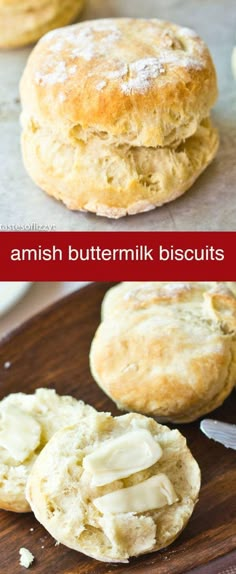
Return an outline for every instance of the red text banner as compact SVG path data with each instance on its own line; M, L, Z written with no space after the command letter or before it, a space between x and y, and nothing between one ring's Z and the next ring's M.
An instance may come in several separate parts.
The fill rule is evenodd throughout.
M147 280L196 280L200 281L211 280L215 281L236 280L235 250L236 246L236 233L230 232L115 232L107 233L95 232L1 232L0 237L0 281L18 280L31 281L75 281L79 280L94 281Z

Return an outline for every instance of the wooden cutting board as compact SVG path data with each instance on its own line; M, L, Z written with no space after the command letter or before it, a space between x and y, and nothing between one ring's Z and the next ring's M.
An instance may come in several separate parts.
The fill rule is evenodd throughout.
M187 438L188 443L202 470L202 486L200 500L187 527L180 537L169 549L132 560L129 565L109 564L101 563L68 549L62 545L55 546L55 542L45 530L37 522L32 514L18 515L10 512L0 511L0 574L14 574L26 572L19 564L19 549L23 546L29 549L35 556L35 561L30 570L36 574L134 574L182 574L191 570L205 564L236 549L236 452L210 441L200 433L198 422L178 427ZM0 343L0 398L12 392L22 391L31 392L40 386L53 387L61 394L71 394L88 402L99 410L108 410L116 415L120 413L92 380L89 369L88 355L91 341L100 318L100 303L109 284L92 284L62 300L26 323ZM214 417L231 423L235 422L236 393L234 392L223 406L214 413ZM4 368L5 362L10 362L10 368Z

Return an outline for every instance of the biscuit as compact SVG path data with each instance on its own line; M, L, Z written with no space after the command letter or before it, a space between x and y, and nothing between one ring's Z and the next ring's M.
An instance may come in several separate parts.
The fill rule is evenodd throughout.
M233 76L236 80L236 47L235 45L232 51L231 59L231 63Z
M187 446L185 438L176 430L171 430L142 415L130 414L114 418L109 413L95 413L90 417L89 425L85 418L80 425L74 425L57 432L40 454L32 469L27 484L26 496L36 517L56 540L73 549L104 562L128 562L129 557L151 552L167 546L179 535L186 525L197 501L200 487L200 471L198 465Z
M92 342L90 354L90 366L93 377L106 394L115 402L119 408L153 415L161 421L169 421L183 423L192 421L219 407L230 393L236 380L236 299L232 292L224 283L174 282L139 282L131 283L127 282L110 289L105 297L102 308L102 321Z
M84 4L84 0L39 0L11 0L0 0L0 48L11 48L26 45L36 41L48 31L68 24L73 21L80 12Z
M29 472L40 451L55 432L70 422L78 422L84 417L88 417L95 409L69 396L58 396L54 390L40 388L33 394L29 395L22 393L17 393L9 395L0 402L0 508L16 512L29 512L30 508L25 497L25 487Z
M186 191L215 156L218 146L218 135L209 118L209 114L217 96L217 84L214 66L207 47L194 31L160 20L124 19L89 21L51 32L42 38L30 56L21 81L22 119L22 148L25 166L33 180L49 194L64 202L69 209L94 212L99 215L116 218L149 210L174 199Z
M227 287L232 291L235 296L236 296L236 282L226 282Z

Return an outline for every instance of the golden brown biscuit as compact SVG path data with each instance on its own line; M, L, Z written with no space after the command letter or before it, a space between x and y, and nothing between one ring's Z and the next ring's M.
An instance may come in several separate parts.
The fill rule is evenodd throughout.
M232 72L235 79L236 79L236 47L235 45L232 51L231 60Z
M95 409L69 396L58 396L54 390L41 388L36 390L34 394L15 393L8 396L0 402L0 508L16 512L29 512L30 508L25 497L25 487L29 472L40 451L55 432L72 421L79 422L84 417L88 417Z
M40 454L32 469L27 485L27 497L36 517L57 541L62 543L73 549L105 562L128 562L129 557L155 551L168 545L179 535L188 522L197 501L200 485L200 469L186 445L186 439L176 430L171 430L142 415L132 414L114 418L110 414L94 412L88 422L85 418L80 425L74 425L56 433Z
M68 24L73 21L80 12L85 0L0 0L0 47L16 47L25 45L34 42L50 30Z
M175 282L169 283L161 282L131 283L127 282L119 285L108 291L103 304L102 313L103 320L97 330L91 346L90 361L92 375L101 388L114 400L121 409L138 411L155 416L160 420L167 420L177 422L189 422L213 410L222 404L233 388L236 378L236 298L224 283Z
M235 296L236 296L236 282L226 282L227 287L232 291Z
M86 22L47 34L38 44L29 59L21 81L22 115L23 134L22 146L25 165L33 180L48 193L63 201L71 209L85 210L110 217L119 217L148 210L171 200L182 194L195 180L215 156L218 145L218 136L209 119L209 114L217 96L217 88L215 70L208 49L202 40L191 30L160 20L109 19Z

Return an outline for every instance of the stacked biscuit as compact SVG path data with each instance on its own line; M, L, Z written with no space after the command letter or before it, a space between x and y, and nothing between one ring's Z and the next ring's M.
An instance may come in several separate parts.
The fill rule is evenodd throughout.
M38 39L49 30L65 25L73 21L80 11L83 5L84 0L0 0L0 47L16 47L32 43Z
M0 402L0 507L11 511L22 512L30 511L30 506L38 519L55 538L69 547L102 561L117 562L127 562L129 557L157 550L170 544L180 533L187 523L197 501L200 485L200 471L186 444L184 437L176 430L171 430L142 415L132 414L113 418L109 413L99 413L91 407L70 397L59 397L52 389L38 389L34 395L12 394Z
M44 36L33 51L29 59L21 81L22 115L23 132L22 145L25 166L32 178L43 190L65 203L70 209L90 211L100 215L116 218L149 210L175 199L186 191L215 156L218 145L218 135L211 122L210 111L217 97L217 87L215 69L207 47L194 31L163 21L125 18L90 21L52 32Z

